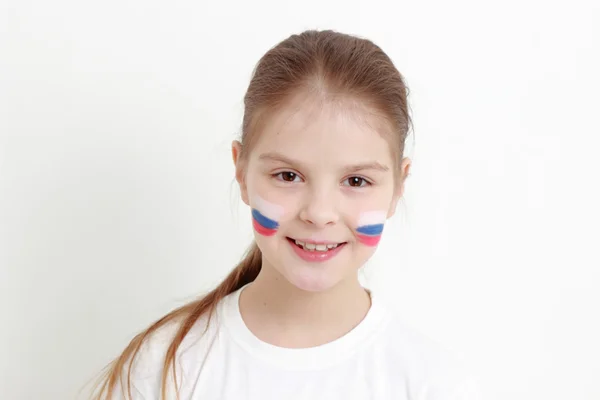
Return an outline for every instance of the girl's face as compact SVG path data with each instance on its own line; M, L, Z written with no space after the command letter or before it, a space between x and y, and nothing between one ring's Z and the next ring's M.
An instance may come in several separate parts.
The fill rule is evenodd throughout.
M314 102L298 96L290 105L271 117L259 135L244 163L239 163L240 143L234 142L233 153L243 200L252 208L252 220L256 241L263 254L263 268L271 268L298 288L310 291L322 291L341 283L357 279L357 271L373 254L383 230L386 219L392 216L403 190L403 180L399 180L389 143L377 130L378 120L358 108ZM411 162L406 158L401 166L405 177Z

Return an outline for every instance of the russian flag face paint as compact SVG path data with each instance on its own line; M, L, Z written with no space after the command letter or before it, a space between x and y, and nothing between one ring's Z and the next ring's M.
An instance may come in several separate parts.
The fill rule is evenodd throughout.
M359 218L358 227L356 230L360 243L370 246L376 246L380 241L384 226L384 223L386 219L386 212L382 211L363 212Z
M283 207L268 202L257 196L253 198L252 211L253 226L256 232L264 236L270 236L274 235L279 227L279 220L283 214Z

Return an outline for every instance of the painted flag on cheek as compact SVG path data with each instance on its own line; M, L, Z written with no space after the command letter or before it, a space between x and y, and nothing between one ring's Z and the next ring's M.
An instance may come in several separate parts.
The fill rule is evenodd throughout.
M271 236L275 234L279 226L278 222L265 216L256 209L252 209L253 226L256 231L260 234L264 236Z
M384 228L384 224L386 217L386 213L382 211L363 212L360 216L358 226L356 229L358 239L360 243L369 246L375 246L379 243Z
M252 214L253 226L256 232L264 236L273 236L277 231L279 227L279 220L283 214L283 207L266 201L258 196L254 196L252 204Z

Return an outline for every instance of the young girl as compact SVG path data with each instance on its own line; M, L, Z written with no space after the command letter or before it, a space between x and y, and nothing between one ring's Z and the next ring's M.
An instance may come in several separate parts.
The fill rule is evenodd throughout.
M402 77L386 54L371 41L332 31L308 31L290 37L266 53L258 63L246 93L242 138L232 144L232 154L242 199L251 209L255 240L245 258L234 268L225 281L207 295L164 316L132 340L122 354L109 366L94 399L311 399L473 400L477 395L474 382L450 353L399 321L372 292L359 284L358 271L375 251L387 219L393 215L403 192L411 161L403 156L405 139L410 127L406 87Z

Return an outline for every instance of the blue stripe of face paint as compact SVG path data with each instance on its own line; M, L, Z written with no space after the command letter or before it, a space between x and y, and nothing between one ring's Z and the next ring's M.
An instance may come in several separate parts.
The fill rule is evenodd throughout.
M268 218L260 213L257 209L252 209L252 215L255 220L262 226L268 229L277 229L279 225L278 222Z
M380 235L383 231L384 225L382 224L376 224L372 225L368 225L362 226L357 228L357 232L361 234L373 236L374 235Z

